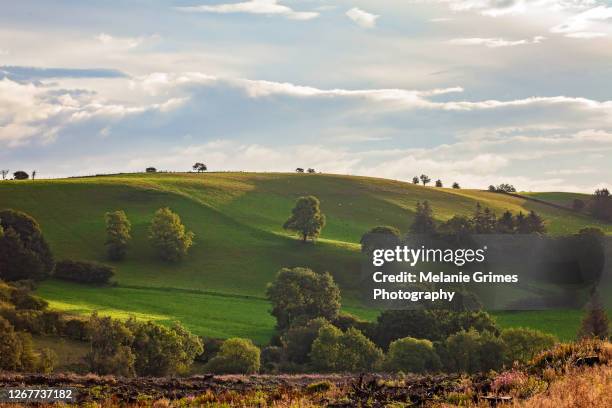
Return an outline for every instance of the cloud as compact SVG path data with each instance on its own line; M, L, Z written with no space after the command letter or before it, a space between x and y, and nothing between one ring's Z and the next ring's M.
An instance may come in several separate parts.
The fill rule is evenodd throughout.
M31 83L21 83L5 78L0 81L0 145L11 147L19 146L34 140L47 143L55 139L61 129L72 124L96 118L106 121L118 120L130 115L136 115L151 111L155 111L163 113L177 108L187 101L187 98L171 98L158 103L148 104L136 104L112 103L100 98L93 92L74 91L62 89L56 89L48 86Z
M358 8L352 8L346 12L346 16L347 16L354 22L358 25L363 28L374 28L376 24L376 20L381 16L370 13Z
M608 35L608 33L603 31L594 31L593 28L599 24L606 22L612 22L612 7L599 6L597 7L591 8L579 14L572 16L562 23L549 29L551 32L564 34L566 37L575 38L587 39L603 37ZM609 31L610 29L609 25L606 27L599 27Z
M542 36L537 36L530 40L522 39L524 40L508 40L501 38L465 38L453 39L449 41L450 44L457 45L482 45L489 48L511 47L521 45L533 44L537 44L543 41L546 38Z
M130 49L135 48L141 45L148 40L154 40L159 39L158 35L134 37L120 37L112 36L108 34L104 33L100 33L93 38L104 46L115 48L124 49Z
M287 6L280 4L278 0L250 0L244 2L224 4L177 7L179 11L194 13L216 13L220 14L239 13L273 15L278 15L295 20L310 20L319 16L319 12L306 12L296 11Z
M430 22L437 23L452 21L454 19L446 17L441 17L439 18L433 18L429 20Z
M573 10L580 10L593 5L594 0L436 0L434 1L448 4L451 9L455 11L476 11L483 15L494 17L515 14L522 14L530 12L530 10L542 9L554 11Z
M29 66L0 66L0 76L14 80L35 80L55 78L123 78L128 76L124 73L114 69L85 69L63 68L31 67Z

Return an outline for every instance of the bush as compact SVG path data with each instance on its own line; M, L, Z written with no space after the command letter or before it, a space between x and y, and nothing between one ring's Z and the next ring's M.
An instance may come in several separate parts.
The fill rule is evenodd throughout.
M551 349L543 352L534 357L531 363L532 370L536 372L542 372L547 369L552 369L558 372L564 372L573 367L585 365L599 364L604 365L612 363L612 346L608 343L595 339L584 339L575 343L560 343L556 345Z
M211 359L206 366L206 370L214 373L243 374L250 374L257 373L260 368L260 350L248 339L234 338L230 338L223 343L219 352L216 356Z
M278 368L284 359L284 351L282 347L276 346L267 346L261 350L261 364L263 368L268 372L276 372Z
M23 332L16 332L13 326L5 319L0 316L0 370L17 371L35 371L37 363L36 355L34 353L30 335Z
M66 320L65 319L64 329L61 334L71 339L82 341L88 340L90 335L89 322L85 320L77 318L71 318Z
M150 322L140 322L130 318L125 325L131 331L134 337L131 347L135 357L135 372L141 376L165 376L184 373L190 368L196 356L203 352L202 342L198 337L193 335L178 323L170 327L163 326Z
M358 330L351 328L344 332L329 324L322 327L319 331L319 335L312 345L311 356L313 366L321 371L340 372L370 371L377 367L383 356L382 351L376 346Z
M318 337L320 328L330 323L325 318L316 318L301 326L296 326L292 327L283 335L281 340L284 346L288 360L298 364L305 364L310 362L310 355L312 344L316 339Z
M54 272L54 276L59 279L81 283L96 284L108 284L110 280L115 274L113 267L106 265L88 261L63 260L56 263Z
M496 370L502 367L506 353L506 347L503 341L489 332L480 333L473 329L467 331L462 331L449 336L445 343L446 354L443 361L448 371L455 372L465 372L469 373L484 372L492 369Z
M441 369L441 363L439 358L435 351L431 341L423 339L417 339L408 337L391 342L386 358L385 365L387 370L419 373L435 371Z
M558 341L554 336L537 330L525 328L510 328L502 331L501 338L507 346L507 356L506 360L510 363L517 361L525 363L531 360L534 356L542 351L551 347Z
M216 355L219 351L224 340L222 339L207 337L201 337L200 339L203 345L203 352L197 356L196 356L195 360L199 362L206 363Z

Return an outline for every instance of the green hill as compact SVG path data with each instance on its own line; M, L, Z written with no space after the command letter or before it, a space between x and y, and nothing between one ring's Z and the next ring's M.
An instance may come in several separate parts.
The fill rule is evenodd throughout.
M137 174L53 180L0 182L0 208L8 207L26 211L38 220L57 258L85 259L106 262L104 244L104 213L111 210L124 209L133 225L133 240L127 259L116 264L118 287L96 288L55 281L44 282L38 290L55 308L80 313L96 310L118 316L134 315L164 322L179 320L198 334L220 337L245 336L264 343L272 333L274 321L268 313L269 306L264 297L266 285L281 267L308 266L315 270L331 272L343 290L343 303L346 310L366 318L373 318L377 312L360 307L354 293L359 269L359 239L364 232L376 225L393 225L405 232L412 219L414 206L418 200L429 200L439 221L457 214L471 214L477 202L498 212L508 209L515 212L535 210L547 220L551 234L571 233L591 224L612 233L612 226L601 224L589 217L529 199L476 190L457 190L418 186L402 182L372 178L317 174L243 173ZM147 228L155 210L166 205L180 215L185 225L196 234L196 244L182 264L165 264L157 260L147 241ZM302 244L282 229L296 198L310 193L320 198L322 211L327 215L327 224L317 245ZM515 324L516 316L500 315L500 319ZM569 334L577 323L575 317L566 326Z

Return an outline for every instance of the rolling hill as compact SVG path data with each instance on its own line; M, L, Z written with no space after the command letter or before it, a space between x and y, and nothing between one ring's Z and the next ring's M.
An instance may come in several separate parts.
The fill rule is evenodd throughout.
M104 212L123 208L132 223L133 241L126 260L116 264L118 287L96 288L50 280L43 283L37 291L55 308L77 313L85 313L95 310L115 316L133 315L166 323L178 319L197 334L219 337L239 336L252 338L263 344L273 333L274 320L268 313L269 305L264 297L266 285L281 267L308 266L315 270L331 272L343 290L343 305L345 310L369 319L375 318L377 312L361 307L355 295L356 276L359 272L359 239L364 232L376 225L393 225L405 232L411 222L416 201L430 200L437 220L445 220L456 214L471 214L477 201L499 213L507 209L516 212L534 210L546 218L550 234L571 233L591 224L612 233L612 225L602 225L592 218L527 198L475 190L459 190L425 187L386 179L322 174L248 173L160 173L156 174L132 174L51 180L0 182L0 208L14 208L27 212L38 220L57 258L87 259L105 262ZM186 260L178 264L165 264L157 260L147 241L147 227L156 209L167 206L180 215L185 225L196 234L196 243ZM327 225L316 245L301 243L281 228L297 197L311 194L320 198L322 211L327 215ZM499 314L500 323L510 325L525 324L553 331L562 337L573 336L580 313L534 312L529 317L508 313Z

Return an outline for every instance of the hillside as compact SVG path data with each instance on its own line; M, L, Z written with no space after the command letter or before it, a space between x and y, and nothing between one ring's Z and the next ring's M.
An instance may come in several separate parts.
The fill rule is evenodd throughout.
M266 285L282 266L308 266L315 270L331 272L343 290L345 309L367 318L374 318L376 311L361 309L353 293L359 272L359 239L364 232L376 225L393 225L405 232L412 219L414 206L418 200L430 200L437 219L444 220L456 214L470 214L478 201L498 213L508 209L515 212L534 210L546 218L551 234L569 233L592 224L612 233L612 226L600 224L589 217L522 198L476 190L459 190L424 187L396 181L372 178L317 174L243 173L138 174L83 178L0 183L0 208L8 207L26 211L38 220L57 258L90 259L104 262L104 212L123 208L133 225L133 242L126 260L116 264L118 288L93 288L53 281L45 282L38 291L56 308L80 313L96 310L119 316L131 314L164 322L180 320L196 333L218 337L243 336L263 342L271 335L274 323L268 312L269 306L264 297ZM187 259L179 264L163 264L157 260L147 242L147 228L155 210L166 205L182 216L183 223L196 234L196 243ZM308 194L316 195L327 218L327 225L316 245L302 244L281 228L296 198Z

